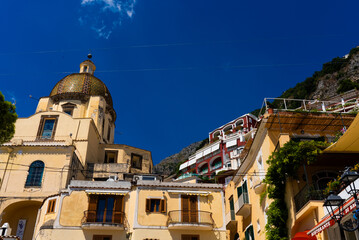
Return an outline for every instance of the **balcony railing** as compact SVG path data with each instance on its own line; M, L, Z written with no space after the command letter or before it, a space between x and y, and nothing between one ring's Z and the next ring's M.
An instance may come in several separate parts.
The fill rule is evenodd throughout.
M102 211L92 211L88 210L84 212L84 216L82 220L82 226L88 227L101 226L108 226L124 228L127 222L124 212L108 210Z
M251 210L251 205L249 202L249 198L248 193L244 192L238 197L237 203L236 201L235 206L235 211L237 215L241 215L245 217L246 217L250 214Z
M301 189L294 198L295 203L296 211L297 212L308 202L311 200L324 200L324 196L322 190L319 190L315 189L313 185L307 185Z
M214 224L214 221L212 217L212 213L211 212L203 211L190 211L177 210L173 211L168 212L168 221L167 223L168 227L175 229L175 228L180 229L189 228L193 227L201 229L212 229Z

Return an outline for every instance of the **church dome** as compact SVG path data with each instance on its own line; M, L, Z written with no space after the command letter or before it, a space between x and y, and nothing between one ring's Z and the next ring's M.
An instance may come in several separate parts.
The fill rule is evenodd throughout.
M107 104L113 108L112 98L108 89L104 83L93 75L95 68L94 64L89 60L87 60L80 64L80 73L74 73L67 76L62 79L55 85L50 94L50 97L55 100L66 99L73 99L86 100L90 96L101 96L105 98Z

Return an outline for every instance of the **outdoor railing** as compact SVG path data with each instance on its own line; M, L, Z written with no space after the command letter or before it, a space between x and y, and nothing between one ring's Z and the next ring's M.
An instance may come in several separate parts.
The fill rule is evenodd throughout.
M324 196L322 190L319 190L315 189L313 185L307 185L301 189L295 196L294 199L295 203L296 211L297 212L308 202L311 200L324 200L325 197Z
M213 226L214 222L211 212L203 211L193 211L173 210L175 211L170 211L168 214L168 225L171 224L198 224L209 225Z
M124 212L116 211L108 210L110 211L94 211L86 210L88 211L84 211L84 216L82 220L83 225L84 224L94 223L107 224L114 224L123 225L126 221L125 214Z
M277 98L264 98L262 106L258 115L262 115L266 110L273 109L274 111L278 111L282 110L287 111L294 111L299 110L304 111L325 112L348 112L354 109L359 107L359 101L355 98L351 98L346 100L334 101L327 101L311 100L299 99Z

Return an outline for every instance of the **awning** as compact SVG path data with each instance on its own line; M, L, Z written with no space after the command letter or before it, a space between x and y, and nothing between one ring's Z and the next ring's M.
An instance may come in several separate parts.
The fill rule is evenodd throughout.
M167 192L175 194L191 195L207 196L210 195L210 192L202 191L195 191L179 190L168 190Z
M302 231L304 232L300 232L296 233L292 239L293 240L317 240L316 236L309 236L308 233L307 235L308 231Z
M310 236L314 236L318 234L324 230L335 224L335 222L331 217L330 215L326 215L318 224L307 233ZM346 202L343 207L343 214L346 215L352 212L356 207L356 206L353 196L346 201ZM338 208L333 212L338 213L339 209Z
M124 195L128 194L129 191L113 190L87 190L85 191L87 194L104 195Z
M358 114L344 134L340 137L338 141L323 151L323 152L330 153L339 153L343 152L348 153L359 153L359 134L358 136L359 128L359 114Z

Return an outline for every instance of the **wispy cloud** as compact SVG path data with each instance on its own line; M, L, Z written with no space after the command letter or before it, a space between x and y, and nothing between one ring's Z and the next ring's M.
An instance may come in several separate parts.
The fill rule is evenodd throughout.
M79 23L83 26L87 26L96 32L98 36L103 38L108 39L115 28L121 25L124 20L133 18L134 14L135 14L134 7L136 3L136 0L81 0L81 6L80 15L81 15L78 19Z

